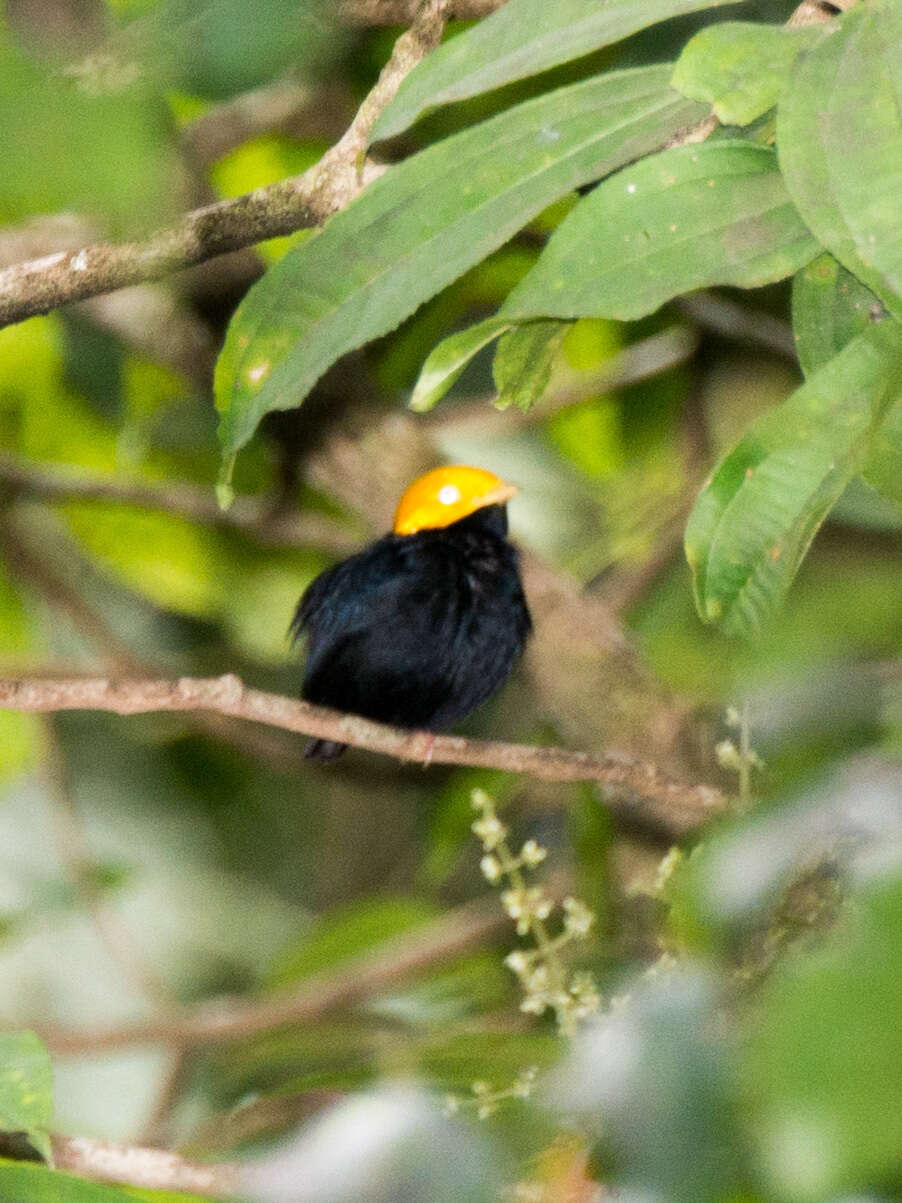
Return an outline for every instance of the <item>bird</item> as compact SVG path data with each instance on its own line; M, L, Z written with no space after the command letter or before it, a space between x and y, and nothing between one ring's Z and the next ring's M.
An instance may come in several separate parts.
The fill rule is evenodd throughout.
M520 576L518 551L508 540L507 503L519 490L485 469L464 465L445 465L415 479L398 502L391 532L315 577L301 597L290 630L295 641L308 637L302 696L308 701L400 727L435 732L451 727L486 701L507 679L533 627ZM327 762L343 754L344 743L316 738L307 746L306 757Z

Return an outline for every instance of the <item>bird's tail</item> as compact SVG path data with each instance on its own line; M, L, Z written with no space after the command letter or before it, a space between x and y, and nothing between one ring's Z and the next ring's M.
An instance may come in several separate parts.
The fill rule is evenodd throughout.
M326 762L337 760L344 752L347 745L339 742L322 739L312 739L305 749L305 758Z

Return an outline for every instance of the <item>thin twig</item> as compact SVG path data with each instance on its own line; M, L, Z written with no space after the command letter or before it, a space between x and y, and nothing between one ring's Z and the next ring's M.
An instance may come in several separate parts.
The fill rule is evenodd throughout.
M151 280L233 250L320 223L337 210L344 208L380 170L364 161L369 134L380 112L392 100L402 80L441 40L451 0L423 0L410 28L397 39L391 57L345 133L316 165L303 174L238 197L207 205L188 213L170 227L157 232L144 241L120 244L104 243L86 246L77 251L62 251L9 267L0 273L0 327L76 301Z
M340 742L405 761L493 768L560 782L595 781L626 795L613 808L626 818L676 834L688 831L718 812L724 801L716 788L677 782L654 764L612 754L596 756L560 748L522 745L403 730L301 701L246 687L237 676L229 674L216 678L181 678L177 680L114 680L107 678L60 680L37 679L0 680L0 708L31 713L45 713L66 710L99 710L125 715L154 712L210 711L318 738Z
M150 1018L133 1023L91 1031L41 1030L41 1035L57 1055L82 1055L145 1044L174 1044L195 1047L244 1039L281 1026L312 1023L333 1012L349 1008L473 949L508 927L510 920L494 898L485 898L461 906L382 946L378 951L358 956L339 966L310 976L293 991L264 999L221 999L191 1008L166 1020Z
M676 301L676 308L688 318L699 325L734 341L760 346L793 363L797 364L797 354L793 333L789 324L765 312L724 296L709 292L697 292Z

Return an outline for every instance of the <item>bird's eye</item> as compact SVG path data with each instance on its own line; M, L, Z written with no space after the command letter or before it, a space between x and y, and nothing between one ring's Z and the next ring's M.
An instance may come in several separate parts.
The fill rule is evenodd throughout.
M447 484L439 490L437 496L440 503L444 505L452 505L460 500L460 491L458 487L452 484Z

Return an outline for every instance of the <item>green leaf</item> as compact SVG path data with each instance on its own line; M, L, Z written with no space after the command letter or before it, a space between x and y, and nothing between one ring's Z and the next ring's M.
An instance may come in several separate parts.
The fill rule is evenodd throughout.
M865 480L884 497L902 509L902 396L895 401L876 434L862 473Z
M721 22L704 28L690 40L677 61L672 81L674 87L688 97L711 103L718 118L723 124L741 126L750 124L774 106L786 83L798 53L820 36L819 31L809 28L795 28L738 22Z
M287 254L247 295L232 321L216 372L216 398L221 413L220 434L225 461L245 444L266 412L297 406L318 378L340 355L392 329L423 302L492 251L559 196L644 154L701 114L702 108L669 88L670 67L658 66L605 75L543 95L429 148L389 170L344 211L335 215L318 234Z
M50 1057L44 1045L33 1032L0 1033L0 1129L7 1132L24 1132L35 1149L49 1161L51 1154L48 1132L53 1113L53 1081Z
M885 318L885 310L875 294L844 268L827 252L816 258L794 277L792 296L792 316L795 339L801 367L807 377L832 358L857 335L865 331L872 323Z
M116 1188L97 1184L33 1163L0 1162L0 1199L5 1203L135 1203L133 1194Z
M716 284L755 287L790 275L814 256L817 246L789 199L771 150L742 141L728 141L684 146L646 158L604 181L579 203L553 235L536 266L512 292L497 316L509 319L594 316L627 320L645 316L673 297L690 290Z
M433 408L437 402L452 386L479 351L511 328L511 323L494 317L445 338L437 345L426 359L417 381L409 404L410 408L418 412L425 412Z
M882 322L855 339L780 406L760 417L717 467L696 502L685 532L686 557L692 570L697 609L705 621L719 621L728 633L748 635L759 631L780 604L819 526L865 459L881 421L898 394L902 352L902 338L896 325Z
M571 327L571 323L552 320L540 321L523 324L503 335L497 347L493 364L493 376L498 395L495 407L502 410L514 403L525 412L542 397L549 383L554 359Z
M836 354L856 336L870 328L874 322L888 320L885 308L871 290L843 267L828 253L824 253L796 275L793 283L792 306L794 331L800 362L807 377ZM890 409L874 437L874 441L862 470L864 479L890 501L902 507L902 403L897 401Z
M399 935L424 924L435 917L435 908L419 900L407 898L370 898L323 918L312 932L306 934L281 954L270 975L269 984L275 987L290 985L321 970L330 968L349 958L368 952Z
M902 60L898 54L902 38L902 8L894 1L875 0L872 4L857 6L831 25L810 52L800 57L778 109L777 141L785 183L802 217L819 240L850 272L867 285L896 316L902 318L902 241L897 200L902 191Z
M412 124L425 111L493 89L577 58L618 41L646 27L675 16L718 6L726 0L581 0L508 0L507 4L464 33L448 41L426 58L402 83L394 100L382 113L373 130L373 141L394 136Z
M751 1104L763 1159L776 1197L792 1200L820 1200L845 1192L849 1186L894 1180L902 1138L902 998L898 977L898 949L902 931L902 881L873 885L845 914L843 923L818 954L792 957L764 984L750 1019L753 1026L742 1046L742 1068L747 1104Z

